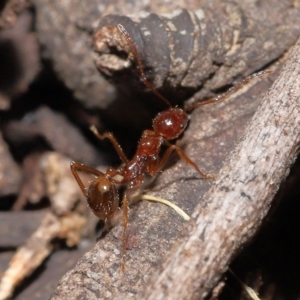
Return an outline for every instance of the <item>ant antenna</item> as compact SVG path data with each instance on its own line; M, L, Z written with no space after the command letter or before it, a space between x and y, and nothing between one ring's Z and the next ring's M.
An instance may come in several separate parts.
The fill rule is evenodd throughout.
M151 89L156 96L162 100L170 107L172 107L172 106L168 100L159 93L147 79L145 75L143 65L139 54L135 43L131 38L129 34L126 30L123 25L119 24L117 26L119 30L123 35L126 39L132 50L137 62L139 71L140 73L140 77L143 82L147 87Z
M190 111L191 111L201 106L217 102L222 101L232 94L240 88L246 83L257 77L264 76L262 75L274 73L270 70L265 70L267 71L263 71L255 73L245 78L233 86L224 93L214 98L210 99L209 100L194 104L183 109L187 112Z

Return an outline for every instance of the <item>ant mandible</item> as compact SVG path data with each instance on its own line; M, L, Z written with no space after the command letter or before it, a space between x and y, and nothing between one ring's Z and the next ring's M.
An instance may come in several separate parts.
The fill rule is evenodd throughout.
M145 173L153 176L157 174L164 166L173 151L176 151L181 158L190 165L205 179L214 178L213 175L206 174L199 169L195 162L191 160L185 152L177 146L168 142L177 138L182 134L186 127L188 122L188 112L202 106L223 100L229 95L251 79L269 72L267 71L254 74L246 78L218 97L199 103L190 106L183 109L172 107L169 101L158 92L147 79L145 75L143 65L135 43L122 25L118 24L117 26L120 32L130 46L136 60L142 82L153 91L153 93L167 105L168 109L159 113L153 120L153 130L145 130L138 144L136 152L131 161L127 158L121 147L112 133L108 133L100 134L95 127L90 128L100 140L109 139L120 157L123 163L120 167L116 168L108 167L105 173L98 170L81 164L76 162L71 162L71 170L81 189L87 200L89 206L95 215L104 220L106 226L119 206L119 195L116 185L126 185L122 201L123 219L122 263L122 269L125 269L127 235L126 233L128 222L128 203L132 194L139 190L144 181ZM84 185L77 172L83 172L91 174L95 176L87 188ZM161 145L166 142L169 146L162 156L160 156Z

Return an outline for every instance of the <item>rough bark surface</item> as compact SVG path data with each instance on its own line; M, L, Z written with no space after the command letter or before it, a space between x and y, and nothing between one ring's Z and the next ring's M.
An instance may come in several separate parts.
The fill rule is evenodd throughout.
M157 267L175 239L185 222L169 208L156 204L143 202L132 206L130 218L129 238L128 242L129 246L126 269L122 274L120 267L121 253L122 225L115 226L104 238L100 239L93 250L89 252L78 262L77 266L63 277L51 299L112 299L126 299L133 298L145 283L153 269ZM206 173L217 173L222 163L244 132L246 124L256 109L259 101L257 97L267 89L268 85L267 80L262 80L253 87L247 85L237 99L233 99L227 103L221 103L195 111L189 128L185 134L182 142L187 152ZM251 237L260 224L262 216L266 214L272 197L278 188L279 180L275 184L269 191L269 199L257 207L257 215L252 217L247 214L243 220L236 216L240 223L234 221L235 216L245 204L249 205L249 211L256 208L248 202L229 201L230 209L226 206L222 209L222 202L218 202L219 211L213 206L211 217L207 211L210 206L210 198L204 198L200 203L207 215L204 219L207 223L202 228L211 224L209 220L214 220L215 215L221 215L229 209L232 213L226 224L236 225L243 229L240 233L240 241L237 236L234 244L226 243L232 234L231 227L227 236L223 231L222 236L225 240L219 239L220 244L215 244L214 239L210 240L205 231L201 237L216 249L220 248L224 252L217 254L218 269L207 269L208 275L204 290L189 288L187 298L208 292L217 282L221 273L226 269L228 263L238 248ZM213 182L199 179L193 169L179 163L163 172L153 184L156 195L174 202L190 214ZM257 43L261 45L248 58L249 62L263 56L262 60L258 62L256 67L263 65L262 61L268 62L270 57L262 49L263 43ZM270 155L270 163L274 162L273 157L277 157L280 164L288 168L289 164L279 161L277 150L274 146ZM253 191L238 196L246 199L249 195L254 198ZM252 161L243 170L252 169ZM258 182L258 188L265 188L262 182ZM187 235L192 230L190 227L183 232ZM259 12L254 5L255 14L252 10L254 17ZM245 51L252 48L243 45ZM231 172L227 171L227 176L234 176ZM267 173L270 166L265 164ZM270 179L267 174L264 180ZM148 298L149 294L140 297ZM187 257L190 252L184 252ZM265 119L270 115L264 115ZM257 224L252 223L256 220ZM249 231L247 236L247 227ZM152 293L154 288L152 284Z
M128 250L126 269L124 275L120 269L121 257L122 225L115 226L104 238L100 239L93 250L89 252L80 260L75 268L63 277L52 299L78 298L89 299L109 298L120 299L133 297L144 284L150 273L161 261L176 238L184 222L181 218L169 208L158 204L143 202L132 206L130 217L129 236L128 242L130 250ZM224 159L233 148L237 140L243 133L247 122L254 112L259 102L259 96L270 84L265 80L260 80L256 85L244 87L247 92L227 103L221 103L195 111L191 121L190 127L182 142L186 151L195 161L202 170L208 173L217 173ZM188 214L192 214L194 207L198 204L199 200L208 189L212 181L200 179L193 169L180 163L165 170L155 181L154 190L160 191L154 195L170 200L185 210ZM206 205L205 199L201 204Z
M204 197L206 205L199 205L195 210L192 220L181 234L181 240L167 260L147 284L144 291L138 298L143 299L202 299L206 297L226 269L234 254L254 235L268 211L281 182L287 175L300 150L300 103L299 99L300 91L300 39L299 39L282 71L251 121L243 138L222 169L214 185Z
M268 210L280 183L286 175L299 150L299 84L299 43L298 43L284 69L252 121L243 139L225 166L211 189L198 206L192 220L181 234L181 245L166 261L155 276L147 283L145 292L137 298L142 299L171 299L204 298L217 282L235 253L257 230ZM129 251L127 269L123 275L120 270L118 260L120 246L115 246L114 238L120 239L120 228L114 228L105 240L100 240L94 249L82 258L75 269L67 274L62 280L52 299L62 299L68 296L75 299L83 296L90 299L107 298L123 299L132 297L147 278L151 264L156 265L160 257L165 253L167 248L181 226L177 224L176 215L168 219L168 215L173 213L168 208L142 202L131 221L134 234L130 239L134 239L138 246ZM166 197L179 201L180 194L177 182L162 192ZM201 199L196 193L197 203ZM200 181L200 185L209 185ZM164 223L163 219L167 219L169 223Z
M28 1L4 1L14 12L13 18L5 12L4 4L0 5L0 26L9 25L9 29L0 29L0 65L2 78L0 82L0 155L2 163L0 169L0 223L6 222L1 233L0 270L6 281L0 288L3 299L9 295L15 299L46 299L65 270L72 268L87 241L78 237L92 237L90 243L95 244L96 219L86 215L87 205L69 168L70 161L75 160L93 167L103 163L116 167L121 163L108 141L98 141L88 129L93 123L101 132L108 130L114 132L129 158L136 147L142 129L151 129L151 119L164 107L154 95L148 92L140 81L135 62L130 54L130 49L114 26L118 23L123 24L137 44L145 69L147 78L174 104L183 105L183 101L195 102L222 92L241 78L266 66L276 70L273 74L248 83L234 96L221 103L194 110L189 126L178 143L205 173L218 173L222 164L243 134L247 125L286 57L286 53L299 35L299 1L287 0L248 1L194 0L154 1L119 0L107 1L89 0L31 0L35 7L17 16ZM57 299L126 299L135 297L143 288L149 277L161 264L186 222L170 208L159 204L142 201L131 205L126 272L121 273L122 213L115 215L115 226L106 236L101 236L96 244L61 281L52 298ZM147 188L147 192L175 203L191 215L198 204L204 207L210 207L203 195L215 181L201 179L195 171L174 155L167 166ZM281 277L285 277L282 282L264 281L263 290L284 287L283 299L299 297L299 272L293 272L298 257L296 241L300 241L296 232L299 227L297 212L299 208L294 204L293 208L295 216L294 231L277 221L282 237L277 239L271 234L263 236L264 246L258 245L255 249L261 252L265 251L271 265L268 278L274 278L274 260ZM46 208L46 215L55 213L62 229L51 236L42 251L41 242L24 244L24 239L41 225L39 217L32 217L32 222L26 227L30 213ZM17 246L28 249L8 268L8 259ZM64 243L71 245L79 244L70 252L59 255ZM254 280L244 281L254 288L261 277L256 273ZM49 236L49 228L44 226L38 234L41 238ZM95 60L103 75L113 81L114 85L108 84L97 71ZM225 282L220 281L212 293L217 297ZM27 253L41 253L49 246L48 255L27 256ZM233 271L241 267L242 255L238 255L239 263L234 262ZM210 271L209 275L216 279L222 270ZM262 256L259 268L264 269L266 259ZM84 220L73 218L75 209ZM284 243L285 257L279 249ZM274 156L279 157L276 151L280 151L274 146ZM279 265L286 265L285 274ZM47 60L42 60L39 48ZM224 290L230 288L227 279ZM234 203L233 213L239 209ZM293 183L297 187L297 175Z

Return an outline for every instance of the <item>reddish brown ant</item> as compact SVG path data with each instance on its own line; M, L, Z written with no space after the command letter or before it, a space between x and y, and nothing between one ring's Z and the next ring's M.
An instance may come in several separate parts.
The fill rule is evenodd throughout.
M141 79L145 85L153 91L168 107L168 109L159 113L153 120L153 130L145 130L138 144L136 152L131 160L128 159L112 133L107 133L101 134L93 127L92 129L98 138L102 140L106 138L110 140L120 157L123 163L120 167L116 168L108 167L105 173L90 167L74 162L71 163L71 170L83 193L86 197L89 206L95 215L104 220L106 224L111 220L112 216L119 206L119 196L116 185L126 185L122 201L123 215L123 241L122 248L123 252L122 261L122 268L124 271L126 255L126 233L128 221L128 200L133 193L139 190L144 181L144 174L155 175L163 168L174 149L182 159L193 167L204 178L213 178L213 176L206 174L199 169L195 162L191 160L183 150L177 146L168 142L175 139L181 135L187 126L188 120L187 112L199 107L222 100L235 91L245 83L255 77L268 73L268 71L257 73L244 79L226 92L218 97L182 109L172 107L169 101L158 92L147 79L145 75L142 62L136 46L128 33L122 25L118 24L119 30L130 46L137 63ZM78 171L93 174L95 178L86 189L78 174ZM161 157L160 155L161 146L165 142L167 142L168 148Z

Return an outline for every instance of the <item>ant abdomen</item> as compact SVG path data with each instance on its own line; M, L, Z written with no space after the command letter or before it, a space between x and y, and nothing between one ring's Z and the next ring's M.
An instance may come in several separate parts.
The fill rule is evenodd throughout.
M86 196L88 204L91 209L95 215L101 219L106 220L110 219L111 217L117 209L119 205L119 198L117 189L114 183L111 179L104 176L101 176L96 178L92 181L87 189Z
M160 112L153 121L153 128L155 133L160 135L162 136L167 140L171 140L176 138L180 136L180 135L185 129L187 125L188 120L188 116L184 110L177 108L170 108L170 109Z

